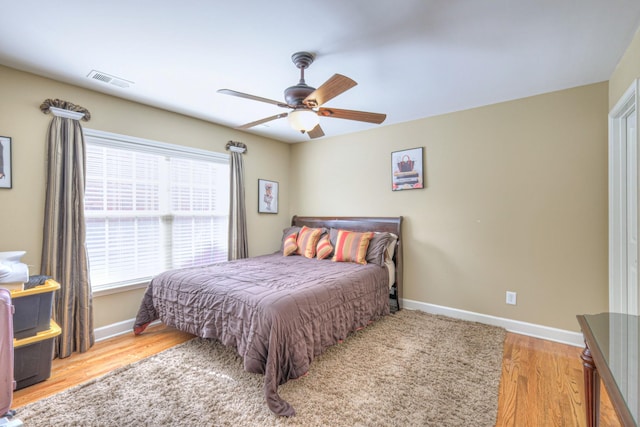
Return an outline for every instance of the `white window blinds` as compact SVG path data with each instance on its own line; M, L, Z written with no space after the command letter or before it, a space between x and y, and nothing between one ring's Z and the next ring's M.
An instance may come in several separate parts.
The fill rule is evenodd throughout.
M87 176L85 196L85 210L87 237L86 241L90 264L90 273L93 289L98 290L148 281L151 277L167 269L209 264L228 260L229 161L227 155L85 129L87 166Z

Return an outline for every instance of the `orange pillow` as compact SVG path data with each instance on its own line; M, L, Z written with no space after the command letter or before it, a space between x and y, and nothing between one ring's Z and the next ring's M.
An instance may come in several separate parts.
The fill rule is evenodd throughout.
M332 254L334 249L330 242L329 235L325 233L319 240L317 244L316 251L316 257L319 259L324 259L328 257Z
M296 252L297 248L297 234L299 233L292 233L286 237L283 243L283 256L288 256Z
M319 228L311 228L303 226L301 230L299 231L297 239L297 248L296 253L300 255L304 256L308 258L314 258L316 253L316 246L321 233L322 233L323 229Z
M343 230L339 230L335 246L335 252L332 261L341 262L354 262L360 264L367 264L366 257L367 249L370 241L375 234L372 232L366 232L362 233Z

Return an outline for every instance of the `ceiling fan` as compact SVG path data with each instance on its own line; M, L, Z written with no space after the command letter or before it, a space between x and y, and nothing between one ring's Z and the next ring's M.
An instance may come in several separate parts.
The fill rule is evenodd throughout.
M286 113L282 113L242 125L237 129L247 129L277 119L288 117L290 124L293 128L314 138L323 137L324 133L319 123L319 117L331 117L380 124L386 119L386 114L322 107L322 105L356 85L355 81L341 74L335 74L317 89L307 85L304 79L304 70L310 66L316 57L310 52L298 52L293 54L291 58L293 62L300 71L300 80L297 85L289 87L284 91L285 102L273 100L228 89L218 89L218 93L244 98L267 103L292 110Z

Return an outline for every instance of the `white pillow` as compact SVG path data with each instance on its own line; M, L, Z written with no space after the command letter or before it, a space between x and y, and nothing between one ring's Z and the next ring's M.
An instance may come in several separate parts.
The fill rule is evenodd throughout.
M395 271L396 269L394 261L393 263L393 258L395 251L396 244L398 239L398 236L392 233L388 233L392 236L390 240L385 251L385 256L384 263L388 270L389 276L389 288L391 288L395 282Z
M387 248L385 252L385 261L388 260L392 260L395 252L395 249L398 238L398 236L392 233L388 234L392 237L389 242L387 246Z
M21 257L25 255L27 251L10 251L8 252L0 252L0 263L7 264L11 264L20 262Z
M385 261L385 266L387 267L389 276L389 288L390 290L393 286L395 282L395 264L391 261Z

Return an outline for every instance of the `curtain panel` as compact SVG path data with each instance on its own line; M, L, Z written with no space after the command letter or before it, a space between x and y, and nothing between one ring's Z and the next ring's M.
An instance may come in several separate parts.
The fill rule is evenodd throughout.
M225 148L230 151L230 201L228 242L229 260L239 259L248 257L248 244L246 220L245 189L243 155L247 150L246 144L239 142L229 141Z
M85 238L84 198L85 190L85 142L79 119L89 121L90 115L86 109L65 101L47 99L40 107L42 112L55 114L49 126L46 140L48 160L41 268L41 274L49 276L60 283L61 287L55 294L53 316L63 331L58 338L54 352L57 357L64 358L70 356L73 351L85 352L94 344L92 298Z

